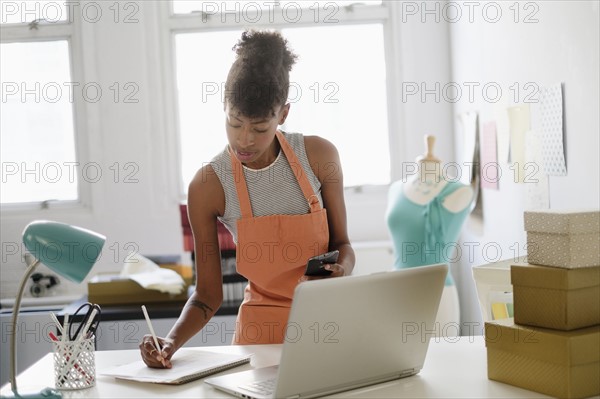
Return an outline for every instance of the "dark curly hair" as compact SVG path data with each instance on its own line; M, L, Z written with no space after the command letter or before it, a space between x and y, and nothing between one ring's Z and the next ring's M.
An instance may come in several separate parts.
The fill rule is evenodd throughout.
M243 32L241 38L233 48L237 56L229 72L225 86L225 102L248 118L259 118L272 116L276 107L284 104L287 100L289 88L289 73L298 57L287 47L287 40L283 38L279 32L273 31L264 31L248 30Z

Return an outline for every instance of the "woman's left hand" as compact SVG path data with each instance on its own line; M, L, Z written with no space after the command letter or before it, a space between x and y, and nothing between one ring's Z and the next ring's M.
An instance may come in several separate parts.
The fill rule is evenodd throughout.
M328 277L341 277L345 275L345 270L340 264L336 263L332 264L327 264L323 267L327 270L333 271L332 272Z
M303 275L298 281L301 282L312 280L317 280L325 278L338 277L345 276L345 270L338 262L333 264L327 264L323 267L327 270L333 271L330 275L320 276L309 276Z

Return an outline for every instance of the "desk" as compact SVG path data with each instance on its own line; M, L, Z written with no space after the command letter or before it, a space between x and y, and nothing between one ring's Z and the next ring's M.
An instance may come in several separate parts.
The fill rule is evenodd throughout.
M400 397L479 398L547 398L547 396L487 379L486 352L482 336L474 337L452 337L432 339L424 366L420 373L414 376L342 393L332 396L338 398L396 398ZM142 398L153 397L188 398L217 397L228 398L232 397L205 384L200 380L179 386L171 386L151 384L120 380L98 375L96 386L89 389L74 391L64 391L64 398ZM223 372L227 373L276 364L279 360L281 345L259 345L255 346L223 346L201 348L230 353L254 353L251 364ZM48 354L18 376L19 389L39 389L49 386L54 387L52 355ZM96 365L97 371L122 363L139 359L139 352L135 349L121 351L96 351ZM2 389L2 393L8 392L9 388L6 384Z

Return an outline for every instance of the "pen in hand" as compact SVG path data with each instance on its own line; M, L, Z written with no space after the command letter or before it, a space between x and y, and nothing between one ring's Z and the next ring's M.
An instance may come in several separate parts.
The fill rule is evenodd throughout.
M165 361L162 357L162 350L154 330L145 305L142 305L141 307L149 329L153 339L155 347L161 357L161 362L164 367L166 367Z

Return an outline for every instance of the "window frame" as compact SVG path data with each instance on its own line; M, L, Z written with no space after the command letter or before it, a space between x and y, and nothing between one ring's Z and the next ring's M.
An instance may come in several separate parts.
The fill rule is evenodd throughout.
M224 23L216 13L203 22L202 13L177 14L173 13L173 1L159 2L159 24L161 32L161 45L164 57L163 76L166 88L167 122L172 129L177 144L174 152L177 158L178 190L182 201L186 199L181 166L181 128L179 124L179 108L177 91L175 36L181 33L196 33L237 29L241 27L279 29L291 27L280 13L275 12L272 22L247 24L235 22L232 14L228 14ZM399 148L404 141L404 134L401 123L401 104L399 100L400 84L399 27L394 22L397 17L397 5L392 2L383 1L380 5L364 5L340 6L335 15L338 24L349 25L358 24L381 23L383 28L384 52L386 67L388 132L390 164L390 183L399 177L397 171L401 169L404 154L392 151L393 148ZM356 196L373 195L377 196L386 195L390 184L383 185L344 186L345 194L349 200ZM304 13L299 21L293 23L293 27L328 26L323 22L313 22L314 12Z
M72 82L85 82L83 40L84 25L81 20L81 16L76 12L71 14L72 9L67 7L67 19L59 22L48 22L36 20L36 28L32 28L32 22L0 24L0 43L11 43L46 42L61 40L67 41L69 52L69 65ZM77 200L54 200L50 198L42 201L37 201L13 203L0 203L1 212L9 212L13 214L30 214L35 211L42 212L50 210L68 211L79 210L88 210L91 206L91 185L81 178L80 166L90 159L88 134L89 128L86 115L87 111L85 102L78 95L72 95L73 130L75 149L75 159L78 178L77 183Z

